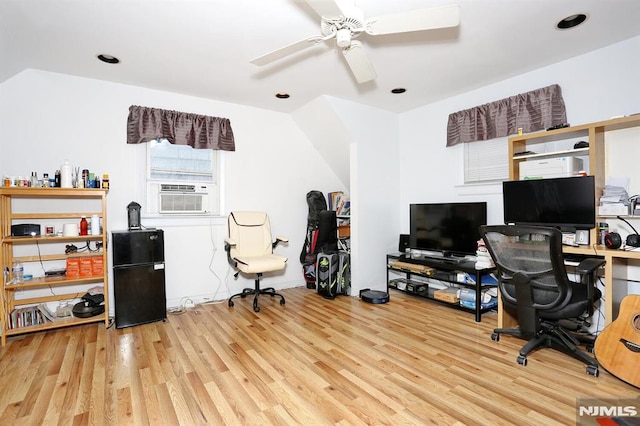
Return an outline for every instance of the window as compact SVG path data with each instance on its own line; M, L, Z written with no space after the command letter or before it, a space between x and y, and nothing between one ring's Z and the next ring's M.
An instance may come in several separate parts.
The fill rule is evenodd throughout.
M211 214L219 214L219 163L217 151L209 149L194 149L187 145L178 145L172 144L166 139L151 140L147 146L147 213L160 215Z
M482 141L464 143L464 184L495 182L509 179L508 139L505 137Z

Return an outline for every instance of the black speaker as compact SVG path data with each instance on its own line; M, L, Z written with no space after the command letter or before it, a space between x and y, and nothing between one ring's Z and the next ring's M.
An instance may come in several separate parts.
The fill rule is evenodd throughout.
M399 237L399 242L398 251L402 253L404 253L407 248L409 248L410 235L408 234L400 234Z
M615 232L610 232L605 235L605 246L610 249L617 249L621 247L622 241L620 234L619 234Z
M17 224L15 225L11 225L11 236L37 236L41 235L41 228L39 224Z
M629 234L626 239L626 244L627 246L636 247L640 247L640 235L636 234Z

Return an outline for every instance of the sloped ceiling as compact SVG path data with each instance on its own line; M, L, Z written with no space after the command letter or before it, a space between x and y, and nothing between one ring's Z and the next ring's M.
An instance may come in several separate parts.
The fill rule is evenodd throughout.
M640 35L640 0L356 0L366 17L450 4L460 4L461 22L458 28L371 37L364 34L360 39L379 77L373 82L357 85L332 39L269 65L259 67L248 63L251 59L288 44L320 33L319 17L304 0L1 0L0 8L0 83L25 69L36 69L116 82L287 112L291 112L323 94L396 112L402 112ZM576 13L588 13L588 20L578 28L562 31L554 28L558 20ZM95 56L101 53L117 56L122 61L115 66L99 62ZM276 92L287 92L292 96L284 101L274 97ZM408 92L393 96L389 90L403 86Z

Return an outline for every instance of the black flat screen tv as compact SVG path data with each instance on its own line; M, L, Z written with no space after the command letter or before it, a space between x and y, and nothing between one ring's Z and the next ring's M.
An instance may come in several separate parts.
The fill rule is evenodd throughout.
M593 176L575 177L514 181L503 182L503 196L504 218L505 224L512 224L550 226L571 232L576 229L590 229L595 227L595 180Z
M409 245L411 249L433 252L446 256L462 256L475 253L477 249L477 242L480 238L479 227L486 224L487 218L487 202L462 202L460 203L444 203L410 204L410 241Z

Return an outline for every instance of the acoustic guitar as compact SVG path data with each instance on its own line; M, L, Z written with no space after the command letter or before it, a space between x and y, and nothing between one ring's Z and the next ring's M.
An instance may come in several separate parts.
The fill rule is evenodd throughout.
M618 378L636 387L640 387L640 295L627 295L622 300L618 317L602 331L595 341L594 350L595 356L600 366Z

